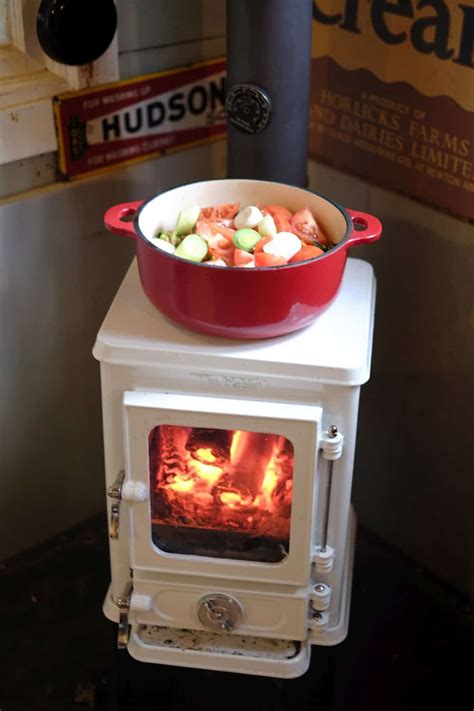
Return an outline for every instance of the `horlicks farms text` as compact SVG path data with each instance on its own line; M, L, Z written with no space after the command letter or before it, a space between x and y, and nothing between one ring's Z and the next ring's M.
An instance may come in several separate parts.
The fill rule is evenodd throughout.
M360 0L313 0L313 61L310 124L310 151L312 156L335 167L411 195L445 210L471 220L474 215L474 5L446 0L373 0L367 3Z

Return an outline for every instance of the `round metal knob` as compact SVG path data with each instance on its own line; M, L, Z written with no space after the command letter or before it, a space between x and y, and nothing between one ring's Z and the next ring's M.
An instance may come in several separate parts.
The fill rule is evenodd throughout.
M210 630L224 632L231 632L239 625L243 617L243 609L239 602L234 598L228 595L219 593L204 596L198 603L198 617L201 624Z
M93 62L102 56L112 42L117 26L117 14L114 0L41 0L37 18L37 33L40 44L43 50L51 59L66 65L79 66Z

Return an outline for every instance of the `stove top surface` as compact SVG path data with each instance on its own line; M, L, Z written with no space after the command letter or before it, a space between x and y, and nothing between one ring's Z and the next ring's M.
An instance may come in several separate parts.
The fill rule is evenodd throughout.
M310 326L295 333L270 339L254 340L234 340L195 333L173 322L156 310L147 299L141 287L136 260L131 265L99 331L93 353L102 362L127 365L157 365L162 359L177 365L210 369L227 367L234 372L268 373L312 378L322 382L346 385L363 384L369 378L375 295L375 280L372 267L366 262L355 259L348 259L340 292L330 308Z

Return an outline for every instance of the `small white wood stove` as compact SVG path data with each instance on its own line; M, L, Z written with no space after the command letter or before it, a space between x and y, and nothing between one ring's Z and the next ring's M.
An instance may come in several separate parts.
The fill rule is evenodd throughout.
M99 331L93 354L101 363L105 460L110 527L111 584L104 605L105 616L118 623L118 644L140 661L289 678L303 674L309 665L311 644L334 645L346 637L348 623L355 522L350 500L360 387L369 377L376 282L369 264L349 258L340 292L330 309L311 326L292 335L261 341L233 341L195 334L165 319L145 298L134 261Z

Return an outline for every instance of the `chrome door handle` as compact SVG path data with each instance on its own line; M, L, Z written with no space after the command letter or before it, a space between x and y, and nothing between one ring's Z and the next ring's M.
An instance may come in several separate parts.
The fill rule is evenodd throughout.
M131 581L128 581L122 594L117 599L116 603L119 609L119 619L118 626L117 647L119 649L126 649L128 642L130 629L129 620L130 603L133 585Z
M114 540L119 539L120 506L120 504L122 497L122 488L125 477L125 470L120 470L116 480L107 490L107 495L111 498L116 499L116 503L112 504L111 509L111 516L109 526L109 537Z
M119 530L120 508L120 504L118 503L112 505L111 510L111 516L109 526L109 537L114 540L119 539Z

